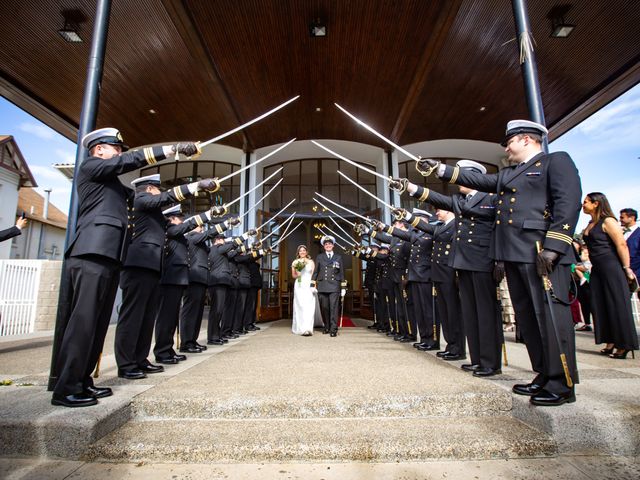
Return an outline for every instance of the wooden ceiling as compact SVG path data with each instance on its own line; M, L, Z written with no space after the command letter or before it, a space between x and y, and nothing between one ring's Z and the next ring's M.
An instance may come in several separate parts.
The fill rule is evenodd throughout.
M298 102L221 143L250 150L279 143L293 137L348 140L383 146L380 141L347 118L332 105L336 101L401 145L452 137L499 142L508 119L527 116L510 0L215 0L119 0L113 2L97 126L117 126L131 145L188 139L204 140L231 129L298 94ZM568 39L550 39L551 22L546 16L560 1L532 0L528 1L546 117L553 138L562 133L640 81L640 11L635 2L619 0L575 0L564 20L577 26ZM94 0L0 0L0 93L74 141L79 120L96 5ZM78 10L84 18L80 32L84 44L66 43L58 34L65 10ZM317 19L326 24L328 36L314 39L309 33L309 24Z

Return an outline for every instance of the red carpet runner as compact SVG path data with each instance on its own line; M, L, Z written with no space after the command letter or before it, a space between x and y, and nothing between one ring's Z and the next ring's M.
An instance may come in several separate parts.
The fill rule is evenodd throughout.
M358 326L354 324L350 317L344 316L342 316L342 327L355 327Z

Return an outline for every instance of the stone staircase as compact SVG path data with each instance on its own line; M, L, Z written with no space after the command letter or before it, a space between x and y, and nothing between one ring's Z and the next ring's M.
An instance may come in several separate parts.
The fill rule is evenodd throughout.
M389 462L407 460L515 458L556 455L557 446L550 436L514 418L511 393L493 383L474 378L452 365L365 329L346 328L334 339L317 333L311 338L290 335L288 322L282 321L246 340L135 397L131 403L132 419L91 446L84 458L93 460L173 462L227 462L372 461Z

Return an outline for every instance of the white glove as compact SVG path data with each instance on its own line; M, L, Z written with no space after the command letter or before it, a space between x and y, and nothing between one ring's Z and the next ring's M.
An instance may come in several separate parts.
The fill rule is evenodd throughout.
M317 288L315 287L311 287L311 291L313 295L314 293L314 295L317 294Z
M343 297L346 295L346 289L341 289L340 296Z

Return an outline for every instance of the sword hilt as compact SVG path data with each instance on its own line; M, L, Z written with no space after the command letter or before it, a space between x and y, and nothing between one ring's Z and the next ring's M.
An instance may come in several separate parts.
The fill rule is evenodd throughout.
M564 372L567 385L569 388L573 388L574 385L569 372L568 365L566 359L565 353L561 353L560 356Z

